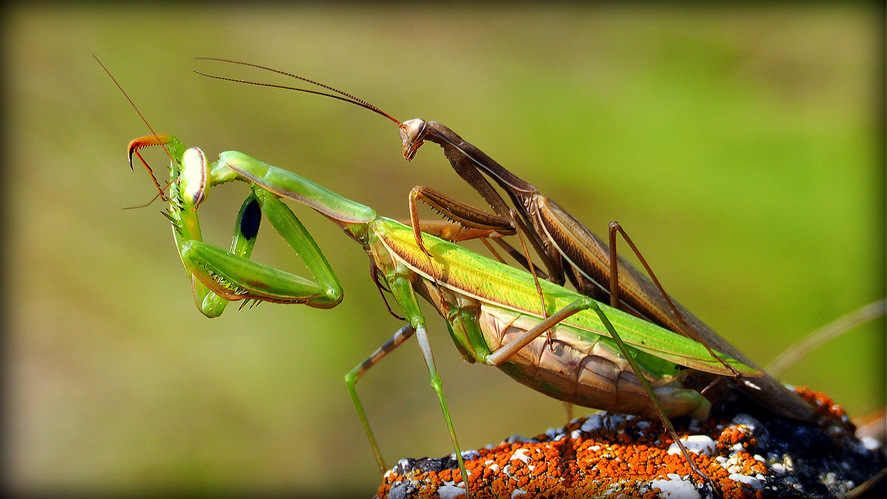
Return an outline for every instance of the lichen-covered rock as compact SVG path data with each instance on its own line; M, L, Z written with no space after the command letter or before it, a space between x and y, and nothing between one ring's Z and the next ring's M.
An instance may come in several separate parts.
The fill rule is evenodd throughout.
M514 436L499 445L463 453L473 497L519 498L654 497L691 498L717 497L691 469L658 421L600 412L531 438ZM705 421L674 420L679 437L693 455L696 464L715 484L721 497L841 497L885 468L885 450L876 440L856 438L855 429L841 409L821 394L799 389L799 393L818 407L824 423L818 426L806 425L768 413L739 395L733 395ZM385 475L376 497L404 498L423 497L464 497L465 486L453 455L438 459L404 459ZM883 498L885 489L882 479L867 495Z

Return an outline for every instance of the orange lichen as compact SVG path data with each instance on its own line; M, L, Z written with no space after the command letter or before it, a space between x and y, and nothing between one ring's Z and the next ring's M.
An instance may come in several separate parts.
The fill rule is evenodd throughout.
M647 484L654 480L668 480L670 475L688 476L692 472L682 456L667 453L669 441L657 434L628 436L638 431L624 432L634 420L628 420L615 430L596 430L586 437L562 439L556 442L547 441L538 443L502 444L493 448L478 451L479 457L466 461L471 491L475 497L510 497L516 491L523 491L526 497L570 497L602 494L609 489L626 491L640 490L639 484ZM713 462L711 456L695 456L696 465L720 486L725 497L754 497L754 490L730 479L727 471ZM435 473L426 472L402 476L390 473L378 491L378 497L386 497L392 484L407 480L417 484L430 482L427 477ZM763 474L767 471L749 454L745 452L742 468ZM444 470L437 474L440 480L435 483L449 482L461 483L461 476L457 470ZM519 448L528 459L511 458ZM722 440L716 429L708 435L714 440ZM436 490L429 487L421 492L435 495ZM652 490L645 490L644 496L656 497ZM486 461L492 461L499 465L482 467ZM725 439L731 442L735 439L732 434ZM699 433L683 431L682 435Z
M669 451L672 440L659 424L645 419L614 415L596 416L570 421L552 440L552 433L539 435L524 442L506 442L490 448L478 450L464 462L469 473L468 484L473 497L524 498L540 497L553 498L592 497L605 495L636 497L659 497L659 488L682 483L686 487L702 487L702 478L694 474L683 455ZM685 425L676 429L680 437L704 435L711 439L711 456L704 451L693 454L694 463L715 483L724 498L759 498L764 496L760 483L771 473L760 457L752 454L759 443L753 428L723 419L712 419L694 424L692 431ZM377 497L387 497L392 488L408 482L412 488L410 496L437 497L441 486L465 486L457 468L433 472L405 471L404 475L388 472L377 492ZM832 425L848 421L843 411L825 396L806 389L798 389L801 395L815 405L825 424Z

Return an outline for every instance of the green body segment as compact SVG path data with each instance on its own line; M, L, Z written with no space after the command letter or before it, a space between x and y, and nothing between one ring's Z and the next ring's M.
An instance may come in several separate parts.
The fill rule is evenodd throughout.
M534 281L527 272L481 256L452 243L424 234L423 243L432 256L430 260L415 245L411 228L393 220L380 218L373 224L374 232L382 244L405 265L425 279L436 281L446 288L484 304L513 311L531 321L540 321L543 316ZM723 375L731 374L722 363L712 357L701 344L607 305L598 304L606 315L617 327L620 336L625 343L656 358L702 371ZM598 315L590 311L584 311L567 318L552 330L567 330L581 341L595 341L598 336L609 336ZM540 281L548 316L584 296L547 281ZM727 362L745 376L757 376L760 372L724 355Z
M258 185L263 189L280 197L290 199L307 205L341 225L358 224L365 224L375 219L377 215L373 209L340 196L317 184L285 170L268 164L236 151L227 151L220 154L220 161L214 169L223 172L228 169L240 175L243 179Z
M561 321L550 330L550 336L538 336L499 365L489 361L492 354L542 322L543 316L534 282L526 272L485 258L446 241L423 234L423 243L431 255L430 259L415 246L411 228L393 220L378 218L370 231L385 250L374 249L373 255L387 255L391 267L403 266L410 270L393 272L420 276L414 285L437 308L442 317L448 318L450 335L467 361L494 365L519 382L556 399L587 407L653 417L657 415L646 392L596 311L585 309ZM730 375L729 371L699 343L602 304L597 304L616 329L657 397L665 414L670 417L686 415L706 418L711 403L697 391L683 386L683 382L694 370L719 375ZM540 282L549 315L588 298L548 282ZM725 355L726 362L746 376L758 376L759 372Z

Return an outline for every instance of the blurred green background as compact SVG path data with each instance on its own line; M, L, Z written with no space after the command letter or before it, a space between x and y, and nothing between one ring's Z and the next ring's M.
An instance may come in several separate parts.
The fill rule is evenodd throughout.
M407 193L414 184L429 185L480 205L480 199L458 180L436 145L426 145L412 164L402 160L396 127L375 115L328 99L209 80L193 74L194 69L281 82L244 68L194 61L193 56L229 57L273 66L326 82L370 100L402 120L419 117L441 121L553 198L600 234L612 219L625 225L671 293L761 364L824 324L884 295L883 46L880 12L859 6L712 8L459 6L409 9L400 4L330 8L306 5L203 6L150 3L129 9L110 5L7 7L5 19L6 359L6 480L16 491L285 491L299 494L372 493L380 478L342 379L401 325L389 316L368 276L366 256L326 220L305 208L295 208L328 256L345 289L345 302L332 311L268 304L206 320L195 308L159 202L139 211L121 209L147 202L155 192L144 170L130 171L125 162L126 143L149 132L85 47L100 55L156 130L202 147L211 157L232 148L289 169L392 217L406 217ZM491 369L463 364L437 315L428 322L462 448L480 448L515 433L532 435L563 423L563 407ZM452 452L418 349L413 341L370 372L358 385L387 461ZM805 357L784 380L824 390L856 417L885 406L885 325L880 319ZM202 216L207 239L225 247L245 187L232 185L213 190ZM266 226L255 258L299 273L305 268ZM150 156L161 175L167 163L157 154Z

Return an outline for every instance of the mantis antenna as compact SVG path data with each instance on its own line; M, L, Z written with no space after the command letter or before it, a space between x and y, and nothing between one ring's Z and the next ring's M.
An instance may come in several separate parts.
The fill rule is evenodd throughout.
M132 155L134 152L139 159L146 168L158 192L148 203L138 206L123 208L130 209L142 208L151 205L158 197L163 201L168 201L168 197L163 192L171 185L172 180L162 187L153 172L153 170L146 162L137 149L131 147L128 157L129 166L133 169L132 162ZM114 83L145 124L157 141L161 142L159 136L151 126L142 113L106 66L89 47L86 48ZM170 160L175 160L165 144L160 143Z
M302 92L332 98L353 104L381 115L394 122L400 127L402 123L376 106L369 103L357 97L322 83L297 75L273 68L257 64L221 58L205 57L198 57L194 59L201 60L214 61L241 65L255 68L293 78L328 90L332 93L291 86L218 76L196 71L197 74L210 78L233 82Z

